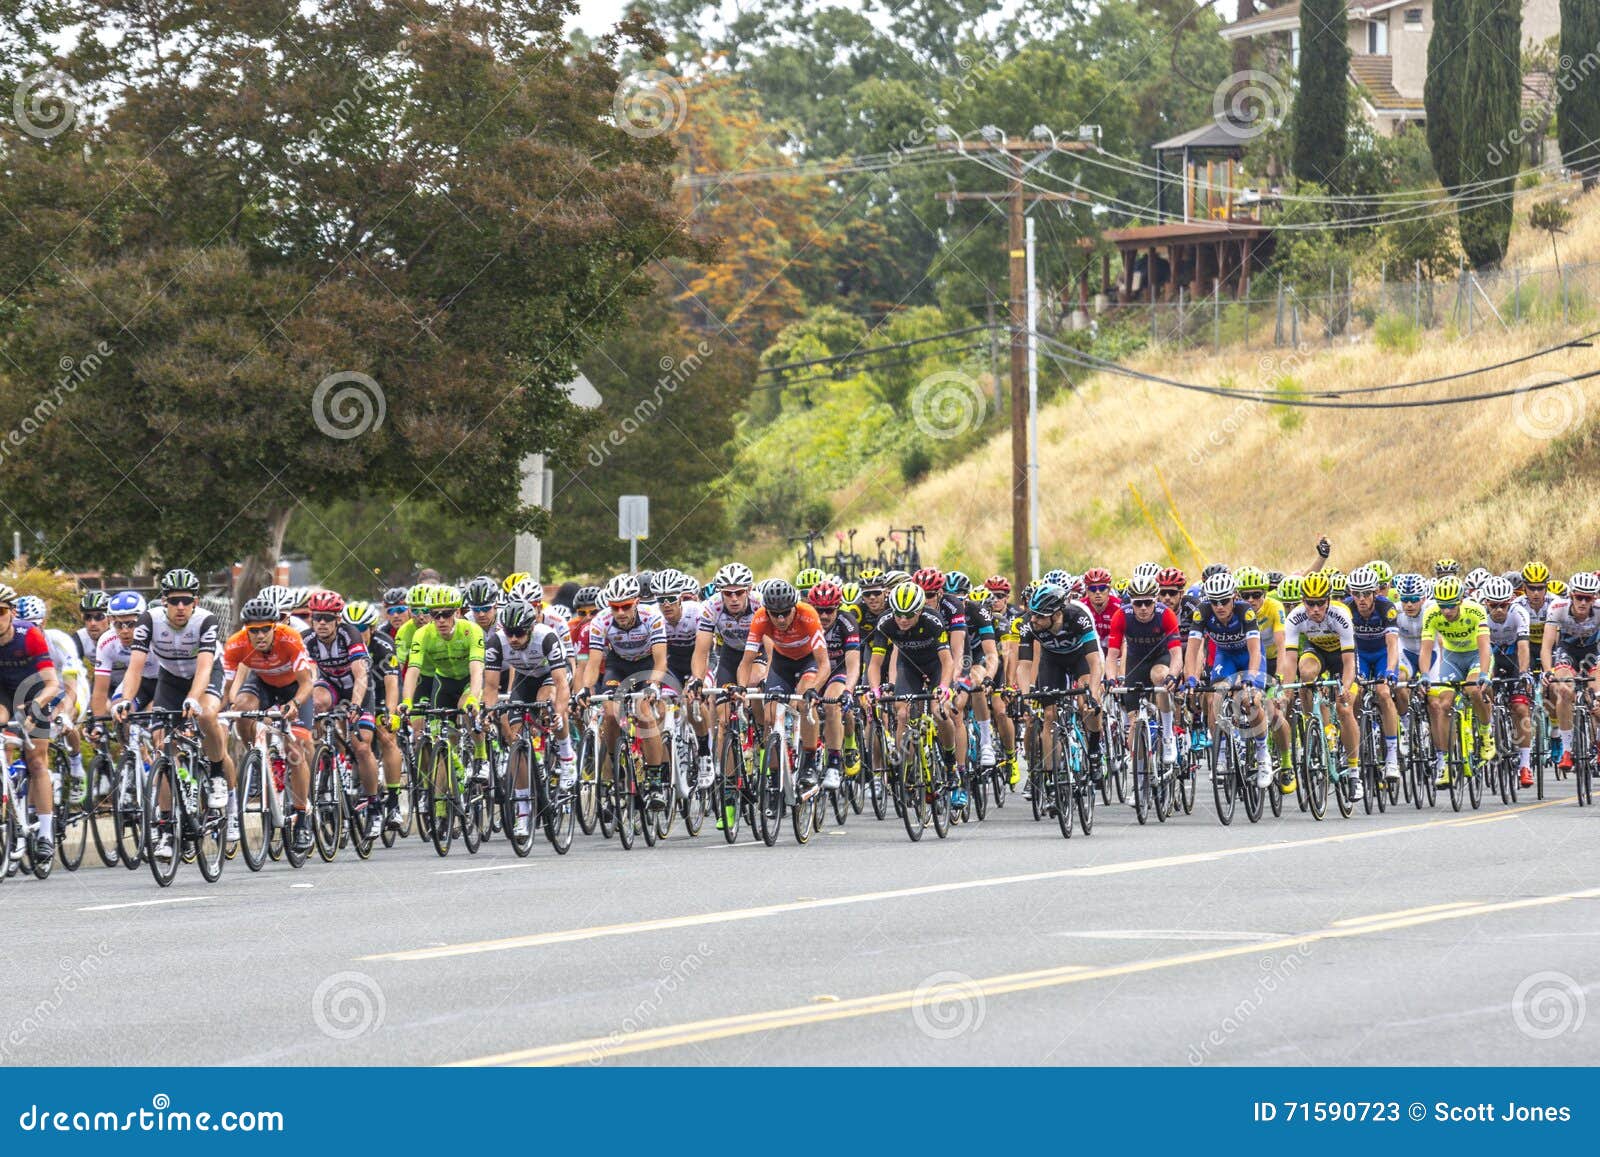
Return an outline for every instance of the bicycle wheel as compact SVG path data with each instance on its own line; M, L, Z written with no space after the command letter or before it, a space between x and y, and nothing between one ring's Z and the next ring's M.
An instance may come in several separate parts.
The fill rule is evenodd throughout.
M1377 805L1376 798L1381 779L1377 772L1377 753L1375 749L1376 740L1372 732L1371 721L1363 715L1360 721L1360 750L1358 764L1360 768L1363 791L1362 803L1365 814L1371 815Z
M1573 747L1574 763L1573 772L1576 800L1579 807L1589 806L1592 802L1594 746L1593 719L1585 702L1580 698L1574 709Z
M69 760L65 748L52 743L49 749L52 769L55 781L61 784L57 797L55 816L57 854L64 869L74 872L81 865L89 843L89 828L94 825L94 802L92 797L93 777L86 783L83 799L76 803L72 802L75 791Z
M401 755L401 774L395 797L400 824L399 828L392 828L388 822L387 809L380 836L384 848L392 848L397 840L409 837L414 827L414 791L415 775L414 760L407 745L403 744L398 745ZM388 791L387 778L385 774L385 797Z
M19 827L18 807L13 791L9 770L0 767L0 884L11 876L13 865L12 859Z
M1091 834L1094 823L1097 792L1091 780L1086 778L1086 770L1081 762L1078 771L1074 773L1073 793L1075 798L1080 829L1086 837ZM1080 758L1087 758L1085 752Z
M1305 794L1305 805L1316 820L1320 821L1325 817L1329 778L1328 758L1325 735L1319 719L1314 716L1306 722L1302 752L1303 765L1297 776Z
M841 776L839 788L828 790L829 797L836 826L844 826L850 813L851 806L849 785L850 781L844 777L842 769L838 772Z
M339 850L344 830L344 814L343 791L333 748L323 743L314 752L312 768L310 815L317 852L324 862L333 862Z
M1186 815L1192 814L1195 806L1197 797L1198 762L1191 747L1183 752L1176 770L1176 779L1173 785L1173 790L1177 800ZM1170 810L1169 814L1175 813L1175 808Z
M1047 814L1052 810L1064 838L1071 839L1075 824L1073 815L1074 793L1073 765L1082 761L1083 753L1074 749L1068 735L1058 728L1053 734L1052 752L1047 761L1049 766L1045 779L1048 791L1045 807Z
M1136 819L1141 827L1147 823L1150 812L1154 809L1159 816L1159 807L1155 806L1155 778L1151 768L1149 736L1149 729L1143 717L1136 716L1134 725L1130 730L1130 751L1129 756L1132 784L1132 795Z
M535 779L535 796L547 839L557 854L564 855L571 849L577 824L577 800L572 787L562 788L559 777L550 772L544 761L540 761Z
M723 730L719 743L719 752L712 799L718 825L727 843L737 843L743 816L741 789L743 779L739 744L730 727Z
M660 822L659 811L661 807L660 798L663 791L670 792L675 789L669 784L664 787L655 778L653 772L641 766L637 780L639 786L637 807L642 821L642 830L647 846L654 847L663 835L663 828Z
M1219 819L1223 826L1229 826L1234 818L1236 803L1236 771L1233 765L1232 748L1225 733L1220 728L1214 731L1208 751L1208 764L1211 776L1215 806Z
M1237 792L1243 799L1247 818L1252 824L1258 823L1264 814L1266 793L1277 789L1275 779L1264 789L1257 786L1254 774L1249 770L1254 751L1253 743L1250 748L1251 756L1247 756L1242 742L1231 744L1235 751L1235 760L1239 767L1239 774Z
M417 754L417 774L419 822L422 831L440 857L448 856L454 840L455 826L450 808L450 790L448 786L448 771L449 747L443 740L425 739Z
M602 745L594 732L586 729L582 734L578 762L579 776L576 795L576 816L578 824L585 835L592 835L598 825L600 812L600 771L603 756ZM604 832L604 838L609 838L609 832Z
M874 722L870 727L870 739L868 749L870 783L868 789L870 793L872 808L875 818L881 821L886 818L893 789L892 773L889 767L886 736L883 728Z
M120 861L120 848L117 838L117 804L120 794L120 776L117 767L102 753L97 755L90 773L91 790L90 829L98 855L104 867L116 866ZM95 791L102 783L106 786L103 791Z
M1047 814L1053 790L1044 765L1042 735L1043 721L1035 716L1029 716L1024 738L1024 747L1028 769L1028 791L1033 819L1038 822Z
M176 874L181 848L181 831L175 817L181 805L178 795L179 785L175 769L171 761L162 757L151 770L145 789L145 815L144 828L148 839L145 858L158 885L164 888L170 886ZM171 842L165 859L153 854L158 840L164 836ZM164 813L159 802L163 796L168 800L168 811Z
M948 783L948 770L945 766L943 756L935 741L929 739L920 745L923 768L923 784L929 812L937 835L940 839L947 838L952 826L953 810L951 792Z
M613 810L613 823L623 848L631 851L639 832L636 804L636 787L637 783L635 761L624 742L619 745L611 788L611 798Z
M699 788L697 777L695 785L690 788L689 793L681 803L681 811L687 834L691 837L698 837L703 827L704 822L712 807L711 788Z
M206 803L202 792L201 805L197 813L189 816L197 864L204 880L209 883L214 883L220 878L226 858L227 842L226 835L228 812L227 804L213 808Z
M769 735L763 745L755 775L756 797L756 825L765 846L775 846L782 825L783 801L781 774L782 745L780 737L775 733Z
M1450 733L1446 764L1449 774L1450 781L1448 789L1452 810L1458 812L1462 810L1466 790L1465 757L1462 741L1462 729L1459 709L1454 709L1449 717L1447 725Z
M913 842L920 841L930 818L926 784L919 743L914 737L914 728L907 728L908 750L903 751L898 775L896 779L899 808L906 832Z
M1536 799L1543 800L1545 796L1545 772L1548 755L1548 718L1544 710L1542 694L1536 692L1530 710L1533 746L1531 754L1536 780Z
M456 760L452 767L451 781L453 785L454 810L459 818L463 845L470 855L475 855L490 835L493 823L493 808L490 798L492 787L491 781L480 776L471 739L463 735L456 750Z
M270 820L265 792L264 769L260 753L252 748L246 756L240 771L236 796L240 829L240 845L247 868L253 872L260 871L267 857L268 832Z
M503 763L503 780L498 805L501 828L506 835L514 853L520 858L530 855L535 837L532 815L526 831L520 836L516 835L519 808L525 804L532 810L536 796L542 818L544 801L547 796L547 786L540 782L542 774L536 769L531 740L525 734L520 734L506 751ZM529 788L517 789L516 782L519 775L527 775ZM518 799L519 791L528 793L524 799Z

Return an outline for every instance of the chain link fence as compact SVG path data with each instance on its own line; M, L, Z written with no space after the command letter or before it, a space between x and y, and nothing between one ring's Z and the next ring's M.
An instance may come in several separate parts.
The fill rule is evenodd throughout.
M1224 291L1195 297L1186 286L1173 301L1118 307L1112 318L1131 328L1144 326L1153 344L1178 352L1219 353L1225 347L1269 348L1329 345L1377 339L1403 348L1427 331L1443 331L1449 336L1469 336L1486 328L1506 330L1525 323L1579 326L1600 317L1600 264L1577 264L1558 269L1511 267L1492 272L1463 270L1450 280L1427 279L1414 270L1410 277L1395 277L1390 270L1376 282L1351 283L1346 273L1332 272L1328 291L1310 294L1281 281L1255 280L1250 297L1239 299Z

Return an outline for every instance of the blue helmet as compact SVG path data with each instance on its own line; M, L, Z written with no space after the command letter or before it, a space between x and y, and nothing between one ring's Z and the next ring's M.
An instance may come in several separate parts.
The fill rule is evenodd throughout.
M1394 587L1397 597L1403 601L1418 600L1426 596L1426 586L1422 575L1418 573L1406 573L1395 576Z
M1064 609L1068 596L1066 589L1060 585L1052 582L1043 582L1034 591L1028 600L1028 609L1030 613L1045 616L1052 616Z
M137 591L125 590L117 593L110 598L108 609L109 616L118 617L135 616L142 614L146 609L146 601Z

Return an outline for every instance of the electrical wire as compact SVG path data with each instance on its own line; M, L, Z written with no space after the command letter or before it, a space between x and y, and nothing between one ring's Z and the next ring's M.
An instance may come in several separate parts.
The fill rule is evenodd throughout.
M961 336L1000 327L980 324L928 336L833 356L789 362L761 368L758 372L762 374L779 373L787 370L816 365L832 364L869 356L879 353L893 351L948 338Z
M861 373L868 373L920 363L933 358L940 358L950 355L991 348L990 342L975 342L967 345L929 352L903 359L855 367L850 374L824 373L752 387L751 392L788 388L816 381L839 381Z

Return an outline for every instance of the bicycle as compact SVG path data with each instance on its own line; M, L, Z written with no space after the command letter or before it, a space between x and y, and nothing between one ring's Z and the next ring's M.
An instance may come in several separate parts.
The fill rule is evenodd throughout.
M1018 698L1030 705L1030 715L1042 716L1045 706L1057 706L1052 730L1052 751L1042 784L1035 783L1035 799L1046 792L1064 838L1072 838L1073 813L1076 809L1079 827L1086 836L1092 832L1098 788L1090 772L1086 737L1080 718L1080 702L1089 694L1083 687L1023 693ZM1090 697L1089 702L1094 710L1094 701ZM1034 731L1030 718L1029 732Z
M914 842L920 841L930 819L939 838L947 838L951 824L951 798L943 753L938 742L936 721L927 707L937 699L932 693L892 694L884 702L904 702L912 705L903 743L898 752L892 739L893 725L889 719L881 719L890 768L889 781L897 811L902 819L908 836Z
M310 852L295 849L294 827L301 812L286 804L289 796L287 746L290 741L286 724L276 711L222 711L218 720L235 727L239 721L255 721L254 737L249 743L239 775L237 792L241 852L250 871L258 872L269 857L274 861L285 859L295 870L305 865Z
M799 791L798 770L801 759L799 710L791 721L791 707L808 712L814 725L816 716L814 700L803 694L752 691L745 694L747 702L767 702L775 705L774 721L770 727L756 726L760 741L756 770L757 823L764 843L769 847L774 846L781 828L783 811L789 811L796 842L804 845L822 825L824 802L820 784L814 784L807 795Z
M314 715L315 744L312 762L310 815L318 854L324 862L332 862L347 839L359 858L370 858L375 840L367 831L368 803L357 782L355 755L343 725L348 715L341 709Z
M1232 824L1238 799L1243 799L1247 818L1254 824L1262 818L1265 793L1256 783L1237 713L1239 709L1235 688L1210 686L1199 689L1201 694L1217 694L1222 696L1212 728L1208 756L1215 805L1220 822L1226 827Z
M591 706L581 711L581 727L578 738L577 823L584 835L592 835L597 828L599 816L601 749L600 726L601 713L598 707Z
M1149 815L1154 814L1159 823L1165 823L1173 814L1176 803L1176 761L1171 765L1159 754L1162 750L1160 716L1154 696L1161 688L1148 684L1124 684L1117 689L1136 698L1127 728L1128 757L1135 817L1141 826L1147 823Z
M473 727L460 725L464 714L459 708L414 708L408 715L426 720L423 743L418 752L418 794L422 801L426 835L440 857L448 856L458 830L464 847L474 856L481 847L484 833L491 823L490 786L486 777L478 774Z
M1363 806L1366 814L1372 814L1375 806L1380 814L1386 812L1390 803L1398 803L1400 779L1388 780L1385 774L1386 739L1382 731L1382 719L1373 689L1380 681L1357 678L1358 698L1355 708L1358 736L1358 762L1363 784Z
M86 769L80 777L72 772L66 737L69 728L68 721L58 716L51 721L48 743L48 764L50 768L54 793L54 823L56 852L64 869L73 873L81 866L90 838L90 829L96 826L96 802L93 798L91 773Z
M552 768L550 757L555 707L549 700L506 704L495 708L495 713L507 716L519 729L507 752L508 779L512 789L502 804L502 824L517 855L524 858L531 852L536 825L542 828L549 843L558 854L566 854L571 848L578 812L574 788L561 786L559 772ZM516 835L519 790L530 790L531 819L525 836ZM531 787L527 789L515 788L516 780L525 777Z
M0 749L6 753L4 774L0 774L5 796L0 799L0 840L3 840L5 860L0 878L8 878L15 873L30 874L41 881L50 876L55 857L41 857L38 851L38 815L29 799L30 776L22 753L29 739L23 726L15 720L0 728ZM17 752L14 758L9 754L13 747Z
M164 736L145 788L145 858L159 887L169 887L175 878L179 862L192 856L206 882L215 883L220 877L226 856L228 807L226 795L221 804L212 804L209 792L203 792L195 770L204 754L193 721L182 711L146 711L128 717L155 724L153 729L162 731ZM163 857L155 854L163 840L170 841L169 854Z
M1437 789L1433 757L1434 747L1425 696L1421 691L1419 681L1413 681L1408 685L1411 690L1407 709L1401 721L1402 733L1405 738L1404 756L1406 761L1403 777L1409 786L1409 796L1416 809L1436 807Z
M1587 674L1579 677L1561 676L1547 676L1550 682L1565 682L1574 686L1571 747L1572 765L1571 773L1574 781L1576 804L1582 808L1592 803L1593 784L1596 773L1596 740L1593 714L1594 698Z
M1496 753L1493 762L1491 783L1504 805L1508 806L1517 802L1520 786L1520 766L1512 711L1504 693L1508 686L1524 686L1526 682L1521 676L1491 678L1490 729Z
M624 849L631 850L639 833L644 834L647 845L654 846L658 835L655 819L647 815L644 777L640 775L642 753L633 711L629 709L623 712L623 727L611 751L602 753L602 766L609 761L613 772L611 778L600 782L599 822L602 833L607 839L614 829ZM601 693L590 697L590 703L601 704L612 701L631 705L639 699L654 694L653 687L623 692Z

